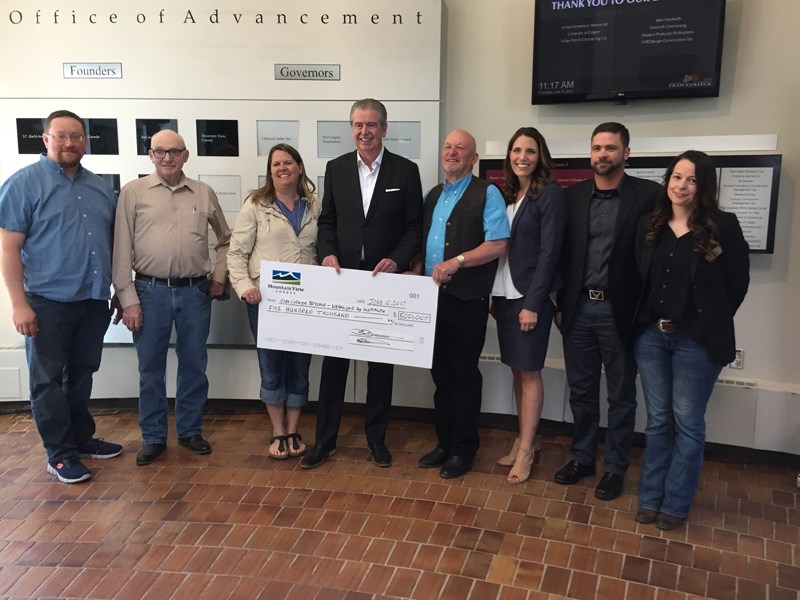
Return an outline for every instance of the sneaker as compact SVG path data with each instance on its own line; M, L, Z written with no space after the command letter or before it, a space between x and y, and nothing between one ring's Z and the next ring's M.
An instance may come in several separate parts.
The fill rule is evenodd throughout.
M47 464L47 472L56 476L61 482L68 483L76 483L90 479L92 476L91 472L77 459L65 459L54 464Z
M100 438L94 438L78 445L78 452L80 457L98 459L109 459L120 455L124 448L118 444L108 442Z

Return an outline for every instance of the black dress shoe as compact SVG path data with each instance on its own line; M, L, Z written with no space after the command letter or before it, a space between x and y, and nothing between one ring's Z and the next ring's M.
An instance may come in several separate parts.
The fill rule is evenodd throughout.
M195 434L187 437L180 437L178 440L179 445L187 448L192 452L199 455L208 454L212 452L211 444L203 438L201 434Z
M301 460L300 463L301 468L308 469L314 468L322 464L327 458L335 453L336 449L327 450L320 445L315 444L305 455Z
M656 527L663 530L671 530L681 526L685 522L685 518L683 518L660 512L655 522Z
M418 461L418 466L424 468L430 468L441 467L445 463L450 453L439 447L437 447L432 451L422 456Z
M634 519L638 522L644 524L650 524L655 522L658 516L658 512L654 510L643 508L639 508Z
M389 467L392 463L392 456L385 444L369 444L369 448L372 455L372 462L379 467Z
M137 452L136 461L137 466L144 466L153 462L163 453L166 448L166 444L143 444L142 448Z
M594 475L596 470L594 465L583 465L572 460L555 474L555 481L560 484L565 485L571 485L576 483L585 477Z
M602 500L612 500L620 496L623 490L624 484L624 476L614 473L606 472L596 486L595 495L598 498Z
M469 471L473 462L465 458L454 455L451 455L444 463L439 472L440 477L446 479L456 478L462 476Z

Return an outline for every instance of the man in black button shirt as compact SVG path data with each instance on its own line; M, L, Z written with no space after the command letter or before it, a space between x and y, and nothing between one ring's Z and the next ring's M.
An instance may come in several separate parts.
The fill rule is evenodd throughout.
M625 162L629 155L629 132L621 123L608 122L597 126L592 134L590 157L594 178L573 185L566 190L568 215L561 264L564 287L559 296L556 324L562 332L567 380L570 388L570 406L575 420L570 462L555 474L555 482L569 485L595 473L596 448L600 415L600 371L605 368L608 405L608 427L604 452L605 474L596 487L596 497L606 500L616 498L622 491L625 473L630 463L630 451L636 411L635 364L628 340L641 287L634 256L635 235L639 218L652 210L660 187L657 183L630 176L624 173Z

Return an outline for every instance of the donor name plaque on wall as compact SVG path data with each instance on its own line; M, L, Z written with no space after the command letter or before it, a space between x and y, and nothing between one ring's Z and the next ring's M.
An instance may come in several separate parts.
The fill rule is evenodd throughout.
M63 77L66 79L122 79L122 63L63 63Z
M336 64L275 64L274 67L275 80L315 80L340 81L340 65Z

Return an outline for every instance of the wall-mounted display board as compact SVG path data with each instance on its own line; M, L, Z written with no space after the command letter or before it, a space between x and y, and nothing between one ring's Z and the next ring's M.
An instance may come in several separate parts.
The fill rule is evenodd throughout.
M95 0L73 0L69 3L4 2L0 27L0 46L8 59L0 63L1 96L13 98L147 98L244 100L349 99L374 96L382 99L439 101L442 0L284 0L273 2L261 0L174 0L138 0L134 2L99 2ZM63 44L42 42L42 40L69 40Z
M727 155L712 157L717 168L718 188L718 200L722 209L736 214L752 253L772 254L774 249L775 226L782 155ZM588 158L554 158L554 175L557 183L565 187L594 176ZM626 164L626 173L663 183L664 172L674 157L631 157ZM480 176L502 188L504 182L503 159L481 159L479 163Z
M112 188L116 196L118 197L121 189L121 182L119 174L107 174L97 173L97 175L104 179Z
M44 118L16 118L16 125L17 145L19 154L32 154L37 155L45 151L45 147L43 141L42 136L44 132Z
M619 0L541 0L536 2L533 45L533 104L544 104L604 100L719 96L719 89L726 0L669 0L665 1Z
M86 154L91 155L119 155L119 147L117 123L117 119L113 118L86 118L83 114L87 141L87 147Z
M197 145L197 156L239 157L239 143L238 122L234 120L207 120L201 119L196 121Z
M298 147L300 121L274 121L264 120L262 121L257 121L257 141L258 155L267 157L271 148L278 144L287 144L295 148Z
M84 128L86 132L87 140L86 155L119 155L119 145L116 119L84 118ZM18 154L32 154L37 155L46 151L42 138L44 131L44 125L45 117L36 117L32 118L16 118L16 133Z
M425 190L438 181L442 12L442 0L340 0L296 0L270 3L262 0L178 0L171 2L99 3L95 0L72 0L68 7L18 3L8 6L0 22L0 52L15 59L0 62L0 136L13 142L0 147L0 182L35 160L44 147L41 141L41 119L55 110L68 109L86 119L91 148L81 163L95 173L119 175L118 186L155 169L146 152L153 133L178 124L189 154L184 170L188 177L210 177L221 197L229 225L234 225L242 199L267 171L266 154L274 143L289 141L302 155L309 178L319 182L329 158L318 156L317 121L344 121L343 152L354 148L347 118L354 99L374 97L386 104L390 128L386 146L417 161ZM209 343L252 345L244 308L236 301L217 303ZM130 337L111 327L105 341L130 343ZM70 40L63 44L42 44L42 40Z
M138 155L148 155L152 136L162 130L171 130L180 133L178 127L177 119L152 119L136 118L136 146Z
M220 206L225 213L238 213L242 203L241 184L239 175L208 175L200 174L197 179L207 184L212 188L217 196ZM233 227L232 221L229 226Z

